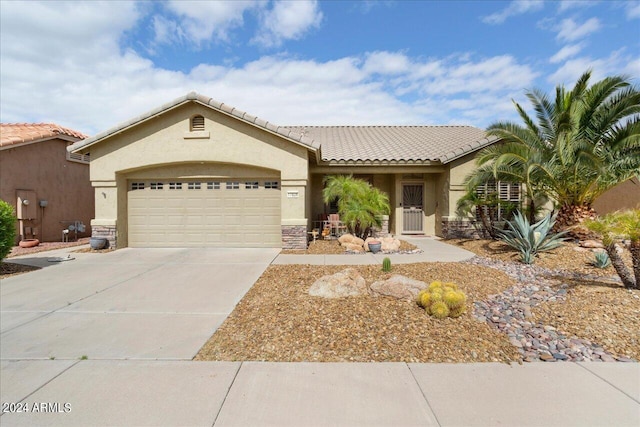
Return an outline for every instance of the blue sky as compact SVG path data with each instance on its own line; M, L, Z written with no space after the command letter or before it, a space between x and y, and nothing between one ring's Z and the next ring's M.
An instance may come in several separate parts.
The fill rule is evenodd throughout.
M538 88L550 93L560 82L570 86L585 69L592 68L595 80L611 74L627 74L640 84L640 1L338 1L236 1L232 2L178 1L154 2L26 2L0 1L0 119L4 122L54 122L93 135L193 90L281 125L466 124L484 127L494 121L516 118L511 99L525 103L524 90Z

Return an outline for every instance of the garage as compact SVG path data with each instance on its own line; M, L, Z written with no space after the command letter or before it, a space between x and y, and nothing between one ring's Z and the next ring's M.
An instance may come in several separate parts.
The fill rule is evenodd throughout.
M153 180L129 180L128 185L128 243L130 247L281 247L281 212L280 182L272 178L250 177L248 178L231 178L215 180L193 180L175 179Z

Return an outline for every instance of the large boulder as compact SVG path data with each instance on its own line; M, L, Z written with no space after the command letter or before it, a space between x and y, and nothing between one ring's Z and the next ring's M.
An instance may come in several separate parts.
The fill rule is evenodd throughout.
M384 252L398 252L401 244L399 239L396 239L392 237L386 237L379 240L382 242L381 249Z
M342 235L338 238L338 240L341 245L349 243L353 243L353 241L356 237L351 234L347 233Z
M332 275L326 275L315 281L309 289L309 295L314 296L328 298L338 298L365 295L370 294L365 280L358 271L352 268L348 268Z
M423 289L427 288L428 285L424 282L406 277L401 275L392 275L391 277L385 280L377 281L370 285L371 290L375 296L379 295L392 297L405 300L414 300L419 292Z
M355 243L346 243L344 244L341 245L348 251L355 252L364 252L364 249L362 245L359 245Z

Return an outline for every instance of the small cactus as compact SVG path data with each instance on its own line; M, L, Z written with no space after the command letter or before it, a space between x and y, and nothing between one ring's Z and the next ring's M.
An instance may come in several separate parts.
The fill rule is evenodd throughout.
M383 260L382 264L382 268L383 272L390 272L392 267L391 266L391 262L390 258L386 257Z
M416 300L417 304L425 309L426 313L440 319L447 317L458 317L465 313L466 309L466 305L467 296L453 283L443 283L439 281L433 281L427 289L424 289L418 293Z

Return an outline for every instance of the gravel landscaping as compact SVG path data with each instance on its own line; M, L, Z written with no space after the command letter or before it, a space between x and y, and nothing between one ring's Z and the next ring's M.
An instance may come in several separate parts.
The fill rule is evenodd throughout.
M640 361L640 291L623 289L612 268L597 269L589 265L594 253L578 249L576 244L568 243L537 260L534 267L517 262L517 254L500 242L481 240L453 240L444 242L464 247L477 254L472 260L461 263L429 263L394 265L392 273L382 273L380 266L356 266L369 285L392 274L400 274L427 282L438 280L455 282L468 296L467 313L456 319L435 320L415 304L386 297L365 296L356 298L326 299L308 296L309 287L320 277L343 270L347 266L319 266L297 265L271 266L238 305L234 311L196 356L196 360L327 361L479 362L498 361Z

